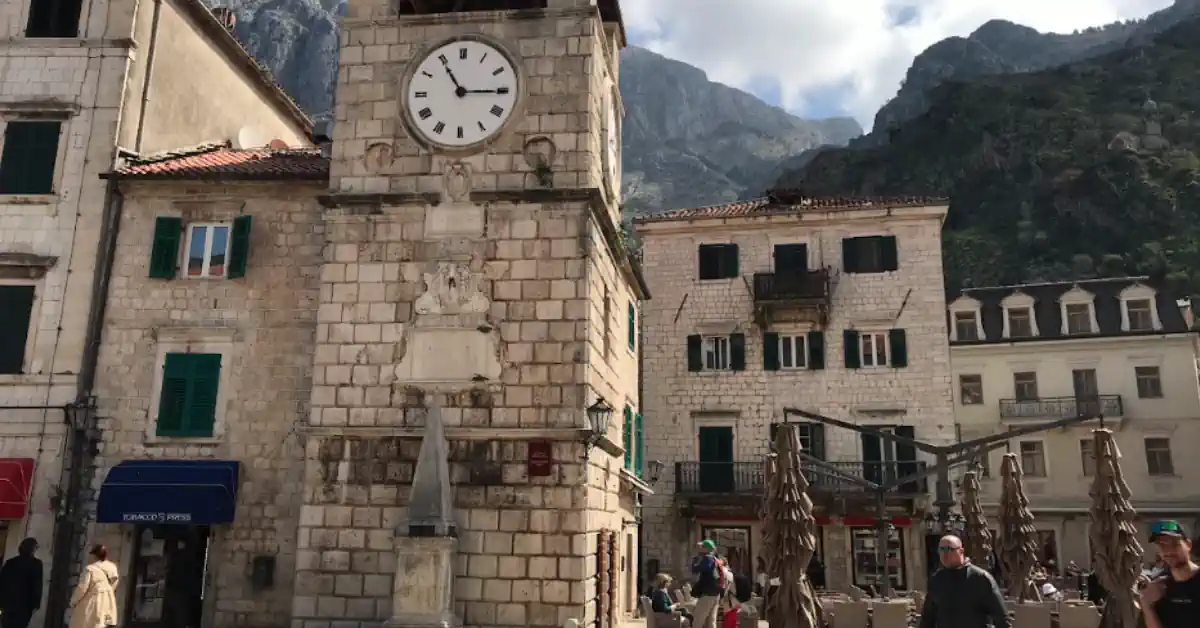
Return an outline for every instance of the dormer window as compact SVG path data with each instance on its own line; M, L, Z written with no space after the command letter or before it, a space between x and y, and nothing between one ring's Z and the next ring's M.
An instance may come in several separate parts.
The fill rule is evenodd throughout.
M954 313L955 337L956 341L976 341L980 339L978 319L978 312L974 311L958 311Z
M1153 331L1154 325L1152 313L1153 307L1150 299L1131 299L1124 302L1129 331Z
M1064 305L1065 317L1066 333L1070 335L1079 334L1086 334L1093 333L1093 328L1091 322L1091 305L1087 303L1069 303Z
M1006 320L1007 330L1006 337L1011 338L1027 338L1035 336L1031 308L1027 307L1011 307L1006 309Z

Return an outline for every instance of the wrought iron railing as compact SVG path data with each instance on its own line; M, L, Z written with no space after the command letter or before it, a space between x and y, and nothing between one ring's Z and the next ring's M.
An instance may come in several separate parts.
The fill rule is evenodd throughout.
M1029 399L1000 399L1000 416L1004 419L1026 419L1069 418L1080 416L1092 416L1119 417L1123 415L1123 403L1120 395L1100 395L1089 397L1060 397Z
M677 494L704 495L736 494L760 495L765 487L764 462L676 462L675 469L675 490ZM896 480L922 471L927 467L924 461L878 462L861 462L835 462L827 463L845 475L880 484ZM803 463L804 474L814 492L838 493L861 492L868 491L863 486L844 477L840 477L809 463ZM928 493L928 481L923 478L893 490L892 494L913 495Z
M756 273L753 277L754 299L760 301L822 300L828 298L829 273L828 269L774 273Z

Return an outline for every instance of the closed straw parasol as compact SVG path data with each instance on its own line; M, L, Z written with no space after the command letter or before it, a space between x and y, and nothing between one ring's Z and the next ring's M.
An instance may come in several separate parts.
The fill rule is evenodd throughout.
M977 473L969 470L964 476L963 487L962 509L965 521L963 541L967 556L973 563L983 568L987 569L991 562L993 549L993 539L979 497L981 491Z
M812 513L813 504L807 494L808 483L803 474L799 454L801 447L797 426L785 424L777 431L775 445L776 454L768 457L766 464L766 493L763 511L763 542L768 551L766 563L769 575L780 579L780 586L766 611L767 619L771 628L818 628L820 624L820 612L813 588L806 575L807 568L816 551L815 522Z
M1089 534L1094 554L1092 558L1097 576L1109 596L1103 611L1101 628L1135 628L1139 614L1136 603L1137 595L1134 587L1142 565L1143 549L1137 538L1137 532L1133 522L1136 514L1129 501L1130 491L1124 479L1120 463L1120 454L1111 430L1102 428L1093 431L1094 440L1095 474L1091 489L1090 528Z
M1023 488L1023 472L1014 453L1005 453L1001 468L1002 482L1000 511L1000 548L999 557L1003 566L1008 596L1023 602L1029 600L1041 601L1040 593L1033 579L1038 560L1038 549L1037 534L1033 516L1028 507L1029 502Z

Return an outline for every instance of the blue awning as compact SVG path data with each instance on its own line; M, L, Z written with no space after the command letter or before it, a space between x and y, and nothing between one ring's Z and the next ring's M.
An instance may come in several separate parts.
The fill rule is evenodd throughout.
M159 523L185 525L206 525L230 523L234 521L240 462L223 460L128 460L119 463L110 470L100 489L97 517L98 523Z

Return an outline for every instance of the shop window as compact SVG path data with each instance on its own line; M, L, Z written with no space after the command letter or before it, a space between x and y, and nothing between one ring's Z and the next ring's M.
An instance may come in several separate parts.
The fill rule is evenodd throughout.
M893 590L906 590L906 565L902 530L889 526L887 545L887 561L884 565L879 564L879 554L877 550L879 539L876 529L868 527L851 527L852 564L854 584L863 589L870 587L878 593L884 576L890 579Z

